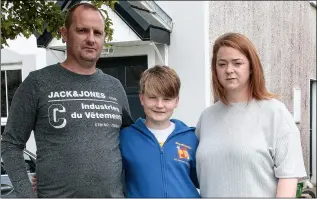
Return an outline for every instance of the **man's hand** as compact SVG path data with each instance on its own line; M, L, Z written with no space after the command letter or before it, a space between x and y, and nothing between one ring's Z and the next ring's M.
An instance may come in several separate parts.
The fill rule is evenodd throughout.
M32 189L35 193L37 190L37 184L36 175L32 176L32 180L31 178L32 184Z

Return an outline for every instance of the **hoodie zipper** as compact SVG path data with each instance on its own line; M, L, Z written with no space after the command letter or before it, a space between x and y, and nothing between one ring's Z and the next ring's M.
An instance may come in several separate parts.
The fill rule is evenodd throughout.
M162 174L163 190L164 196L166 199L167 195L167 187L166 176L165 167L164 154L163 147L165 143L169 138L170 136L168 137L162 146L162 148L160 145L158 141L154 135L150 132L151 134L144 133L145 135L156 142L160 152L160 159L161 165L161 169L163 176ZM142 130L141 132L143 132Z
M173 134L173 132L169 135L162 146L162 148L160 145L158 141L154 135L150 132L150 134L145 133L141 130L140 129L138 130L144 133L144 134L153 140L154 139L157 144L158 148L159 146L160 154L161 166L162 174L163 188L164 196L167 197L168 197L167 186L167 176L166 178L167 173L165 167L164 152L163 148L165 144L166 143L172 138L177 135L180 134L184 133L188 131L189 131L189 129L184 131L178 132Z
M162 175L163 173L162 177L164 192L164 197L167 197L167 186L166 177L165 166L164 155L163 146L161 147L162 146L158 146L160 147L160 151L161 165Z
M167 174L165 166L164 153L163 148L165 144L166 143L173 137L174 137L179 134L187 132L188 131L184 131L174 134L169 135L162 146L162 148L156 138L154 137L160 149L161 159L161 164L162 162L161 167L163 176L162 176L164 188L164 196L167 197L168 197L167 186L167 179L166 181L167 177L166 176Z

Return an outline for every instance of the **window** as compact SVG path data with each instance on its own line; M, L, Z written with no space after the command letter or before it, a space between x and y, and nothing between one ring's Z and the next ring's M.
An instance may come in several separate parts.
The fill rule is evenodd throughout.
M125 86L130 87L138 87L139 85L139 81L141 77L141 73L147 69L147 65L142 65L139 64L139 65L130 66L126 66L125 69Z
M1 70L1 135L3 132L3 126L5 126L9 112L10 107L13 96L16 90L19 86L22 81L22 74L21 69L16 69L12 70L9 69L5 70Z
M105 73L110 75L120 80L120 81L125 88L136 88L138 89L140 77L141 73L147 69L147 57L145 54L144 56L140 56L120 57L114 57L100 58L96 65L98 69L99 68Z
M145 116L142 105L141 105L138 94L139 94L139 83L142 72L148 68L148 59L147 55L142 55L138 56L114 57L100 58L96 64L97 68L101 69L104 73L108 74L118 79L122 84L125 90L127 95L132 118L137 118L141 117L145 118Z

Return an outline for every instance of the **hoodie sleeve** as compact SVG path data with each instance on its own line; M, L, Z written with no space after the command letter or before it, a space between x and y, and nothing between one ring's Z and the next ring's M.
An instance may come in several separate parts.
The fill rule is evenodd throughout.
M191 160L190 176L190 177L196 188L200 188L198 179L197 175L196 166L196 152L198 145L199 141L196 135L195 134L195 138L194 138L196 142L195 145L195 152L193 158L192 162ZM197 132L197 129L196 130Z
M195 167L191 167L190 173L190 177L196 188L200 188L197 176L196 167L195 165Z

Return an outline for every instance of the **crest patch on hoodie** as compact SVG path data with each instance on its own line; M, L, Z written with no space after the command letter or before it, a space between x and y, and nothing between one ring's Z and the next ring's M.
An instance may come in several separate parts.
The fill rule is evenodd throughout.
M191 147L181 143L177 142L174 144L176 144L177 156L177 158L174 158L175 161L182 162L188 165L189 166L190 155L189 154L188 150L189 150L193 149Z

